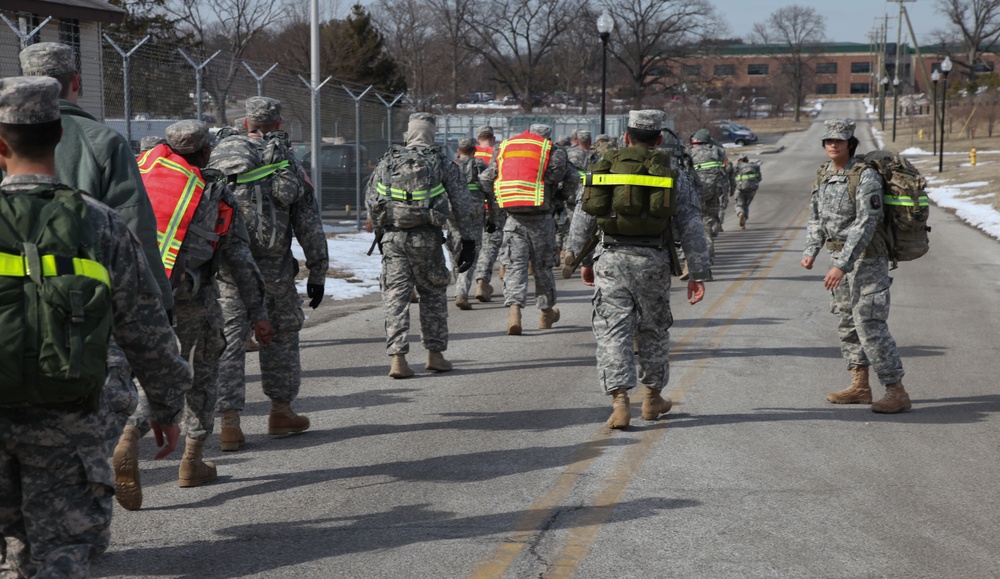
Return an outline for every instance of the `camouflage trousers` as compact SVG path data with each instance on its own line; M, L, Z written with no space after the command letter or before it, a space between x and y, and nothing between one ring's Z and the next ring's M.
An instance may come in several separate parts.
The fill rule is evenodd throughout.
M888 272L888 261L886 257L865 257L856 261L854 270L845 275L837 289L832 291L831 310L840 319L838 330L842 354L850 367L869 366L875 371L881 384L886 385L900 381L904 374L896 343L889 331L887 323L890 306L890 288L892 280Z
M448 232L448 237L446 245L448 250L452 265L451 272L452 280L455 284L455 296L461 296L468 297L470 287L474 279L475 269L471 267L463 273L458 273L458 263L461 251L461 240L460 233L457 228L449 221ZM482 240L484 236L480 236L475 241L476 258L474 259L474 263L478 261L478 257L482 249Z
M736 191L735 199L735 211L738 216L745 216L748 220L750 216L749 209L750 205L754 198L757 191L756 187Z
M219 304L218 291L213 287L200 292L195 298L175 301L175 332L181 344L181 355L191 363L194 375L192 386L185 395L185 405L180 425L188 437L205 441L213 429L214 415L218 394L219 361L226 345L223 335L222 309ZM136 426L142 436L149 432L151 414L148 401L143 392L140 399L139 407L127 423Z
M673 323L669 292L671 283L669 257L666 250L650 256L613 249L604 251L595 263L595 292L593 298L592 326L597 344L597 367L599 384L606 393L619 388L631 388L637 384L636 356L633 347L633 337L638 340L638 382L651 389L659 390L665 387L669 379L669 329Z
M474 269L473 279L477 280L482 279L489 283L491 283L494 266L499 254L503 239L507 215L505 211L499 210L497 213L496 230L492 233L488 233L484 229L481 246Z
M270 344L258 350L263 393L273 402L291 403L298 395L301 379L299 335L304 319L300 297L295 286L295 276L298 270L298 263L287 257L259 258L257 264L265 280L267 313L275 334ZM251 335L252 327L247 310L236 286L220 278L220 303L223 311L225 348L218 365L218 399L215 411L243 410L245 406L246 390L245 378L246 342Z
M573 209L568 207L553 216L556 226L556 231L557 257L565 250L569 235L572 219Z
M724 221L725 217L726 211L729 205L729 200L730 196L725 192L720 195L719 202L719 222L721 226Z
M112 445L116 443L129 419L136 411L140 403L140 395L124 352L113 340L109 343L108 360L108 373L104 388L104 395L108 401L106 420L107 428L107 439Z
M552 268L557 264L556 223L548 214L521 216L512 213L506 222L501 253L501 263L507 268L503 282L504 286L505 306L516 305L524 308L527 302L528 292L528 264L532 265L534 274L536 305L539 309L547 309L556 305L555 280Z
M53 577L84 578L89 576L90 562L105 551L109 544L112 509L113 481L105 444L44 446L26 443L4 433L0 440L0 539L4 539L6 552L4 561L0 566L0 578ZM0 411L0 422L9 420Z
M442 248L443 235L439 229L422 228L406 231L387 231L382 242L382 268L380 282L384 311L388 356L409 353L408 333L410 328L410 298L415 287L419 295L419 316L423 346L428 350L445 351L448 345L447 304L447 288L450 278Z
M709 250L710 264L714 264L715 252L715 244L714 240L719 234L721 225L720 216L721 209L720 198L723 193L723 188L710 185L706 183L703 185L702 198L703 206L702 219L706 235Z

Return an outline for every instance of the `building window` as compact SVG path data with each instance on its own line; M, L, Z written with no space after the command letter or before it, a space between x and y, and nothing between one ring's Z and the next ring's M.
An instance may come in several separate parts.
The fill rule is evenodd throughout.
M838 70L837 62L822 62L816 64L816 74L837 74Z
M828 95L837 94L837 83L830 83L828 84L821 84L817 85L817 94Z
M871 62L851 62L851 74L869 74L871 71Z
M727 64L714 65L714 76L735 76L736 72L735 69L735 65Z
M870 84L868 83L851 83L850 88L850 94L871 94Z
M751 76L765 76L769 74L769 66L766 64L749 64L747 67L747 74Z
M82 70L81 63L81 41L79 20L75 19L59 19L59 41L64 44L71 46L73 49L75 60L75 64L78 71Z
M683 65L681 70L682 76L689 77L696 77L701 76L701 65Z
M41 23L42 21L38 14L24 13L18 13L18 19L17 26L22 35L26 35L36 29ZM40 38L39 37L40 31L37 31L24 41L26 46L40 42Z

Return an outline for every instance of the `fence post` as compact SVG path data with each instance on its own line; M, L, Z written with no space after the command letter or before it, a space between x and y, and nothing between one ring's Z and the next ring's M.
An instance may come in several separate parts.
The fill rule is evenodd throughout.
M355 102L355 154L356 176L357 225L357 229L361 230L361 215L360 208L362 203L361 182L360 135L361 137L360 116L360 104L361 100L373 87L370 85L361 93L357 96L348 88L342 84L342 87Z
M147 35L128 52L123 51L106 32L103 36L116 50L122 56L123 62L123 81L125 128L126 132L125 136L128 144L132 146L131 117L130 68L130 56L151 38Z
M22 33L20 29L4 15L0 13L0 18L2 18L16 35L19 37L22 50L28 46L28 41L41 29L50 21L52 20L52 16L48 17L31 31L30 33L26 34Z
M267 71L260 75L257 75L253 69L249 65L246 61L242 61L242 63L249 73L254 77L257 82L257 96L263 96L263 81L265 77L275 69L278 65L278 63L274 63Z
M202 121L202 82L203 70L205 66L221 52L221 50L217 50L214 54L198 66L182 49L178 48L178 52L196 69L196 102L197 120Z
M376 93L376 95L379 99L387 108L387 123L388 127L387 132L387 148L391 147L392 143L392 132L393 128L391 120L392 116L392 108L405 94L405 92L399 94L391 103L387 102L380 94Z
M322 82L314 86L299 74L298 78L307 86L311 93L312 108L313 112L312 116L311 161L313 187L316 194L317 209L322 217L323 208L322 201L322 168L320 151L321 141L319 127L320 120L319 91L332 77L328 77Z

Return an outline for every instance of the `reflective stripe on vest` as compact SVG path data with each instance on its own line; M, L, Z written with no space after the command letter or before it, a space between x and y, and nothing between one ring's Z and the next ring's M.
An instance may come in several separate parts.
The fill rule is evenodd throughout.
M73 258L51 255L42 255L39 260L41 265L41 275L45 277L52 277L62 275L76 275L83 276L97 280L110 287L110 278L107 270L100 262L81 258ZM0 276L13 277L26 277L32 275L26 256L15 255L6 253L0 253Z
M491 162L494 150L494 147L485 147L477 145L475 153L474 158L482 160L487 165Z
M201 200L205 185L200 172L166 145L160 144L149 151L140 159L139 169L157 221L157 237L161 258L168 278L171 274L192 218Z
M674 183L672 177L666 177L647 175L619 174L612 174L602 173L598 174L586 173L584 182L585 186L602 185L632 185L661 188L672 188Z
M376 186L377 193L382 196L389 197L395 200L410 202L411 201L424 201L435 197L445 192L444 185L440 183L429 190L421 190L409 192L403 189L394 188L378 182Z
M736 180L744 180L759 179L761 175L754 173L748 173L750 174L746 174L738 175L736 176Z
M883 196L883 204L890 205L908 207L925 207L929 206L929 199L925 196L921 196L916 201L912 198L908 196L898 196L887 194Z
M700 170L716 168L720 168L724 166L724 163L720 161L708 161L701 163L694 165L695 170Z
M283 160L277 163L262 166L242 174L238 176L236 182L239 184L243 184L259 180L269 176L281 169L287 168L290 164L288 160Z
M518 136L505 140L501 146L497 159L498 174L495 189L495 195L500 208L519 207L541 207L544 203L544 174L549 162L552 145L551 141L539 135L526 131Z

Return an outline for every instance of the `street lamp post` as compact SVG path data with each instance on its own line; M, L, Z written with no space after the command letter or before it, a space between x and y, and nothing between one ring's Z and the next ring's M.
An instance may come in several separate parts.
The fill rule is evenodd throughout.
M932 130L933 154L937 154L937 128L938 116L937 99L936 95L938 82L941 76L939 70L934 70L931 75L932 83L932 97L933 113Z
M883 76L881 82L882 86L881 95L880 117L881 131L885 131L885 106L886 96L889 80L887 76Z
M898 91L900 80L897 75L893 80L894 101L893 122L892 138L892 142L895 143L896 139L896 122L898 111Z
M601 97L601 113L600 132L605 134L606 128L606 80L607 58L607 49L609 38L614 26L614 21L606 7L597 20L597 27L603 48L602 64Z
M947 94L947 78L949 73L952 68L952 62L947 55L940 65L940 69L943 74L942 101L941 115L940 146L938 150L939 156L939 173L943 171L943 152L945 136L945 121Z

